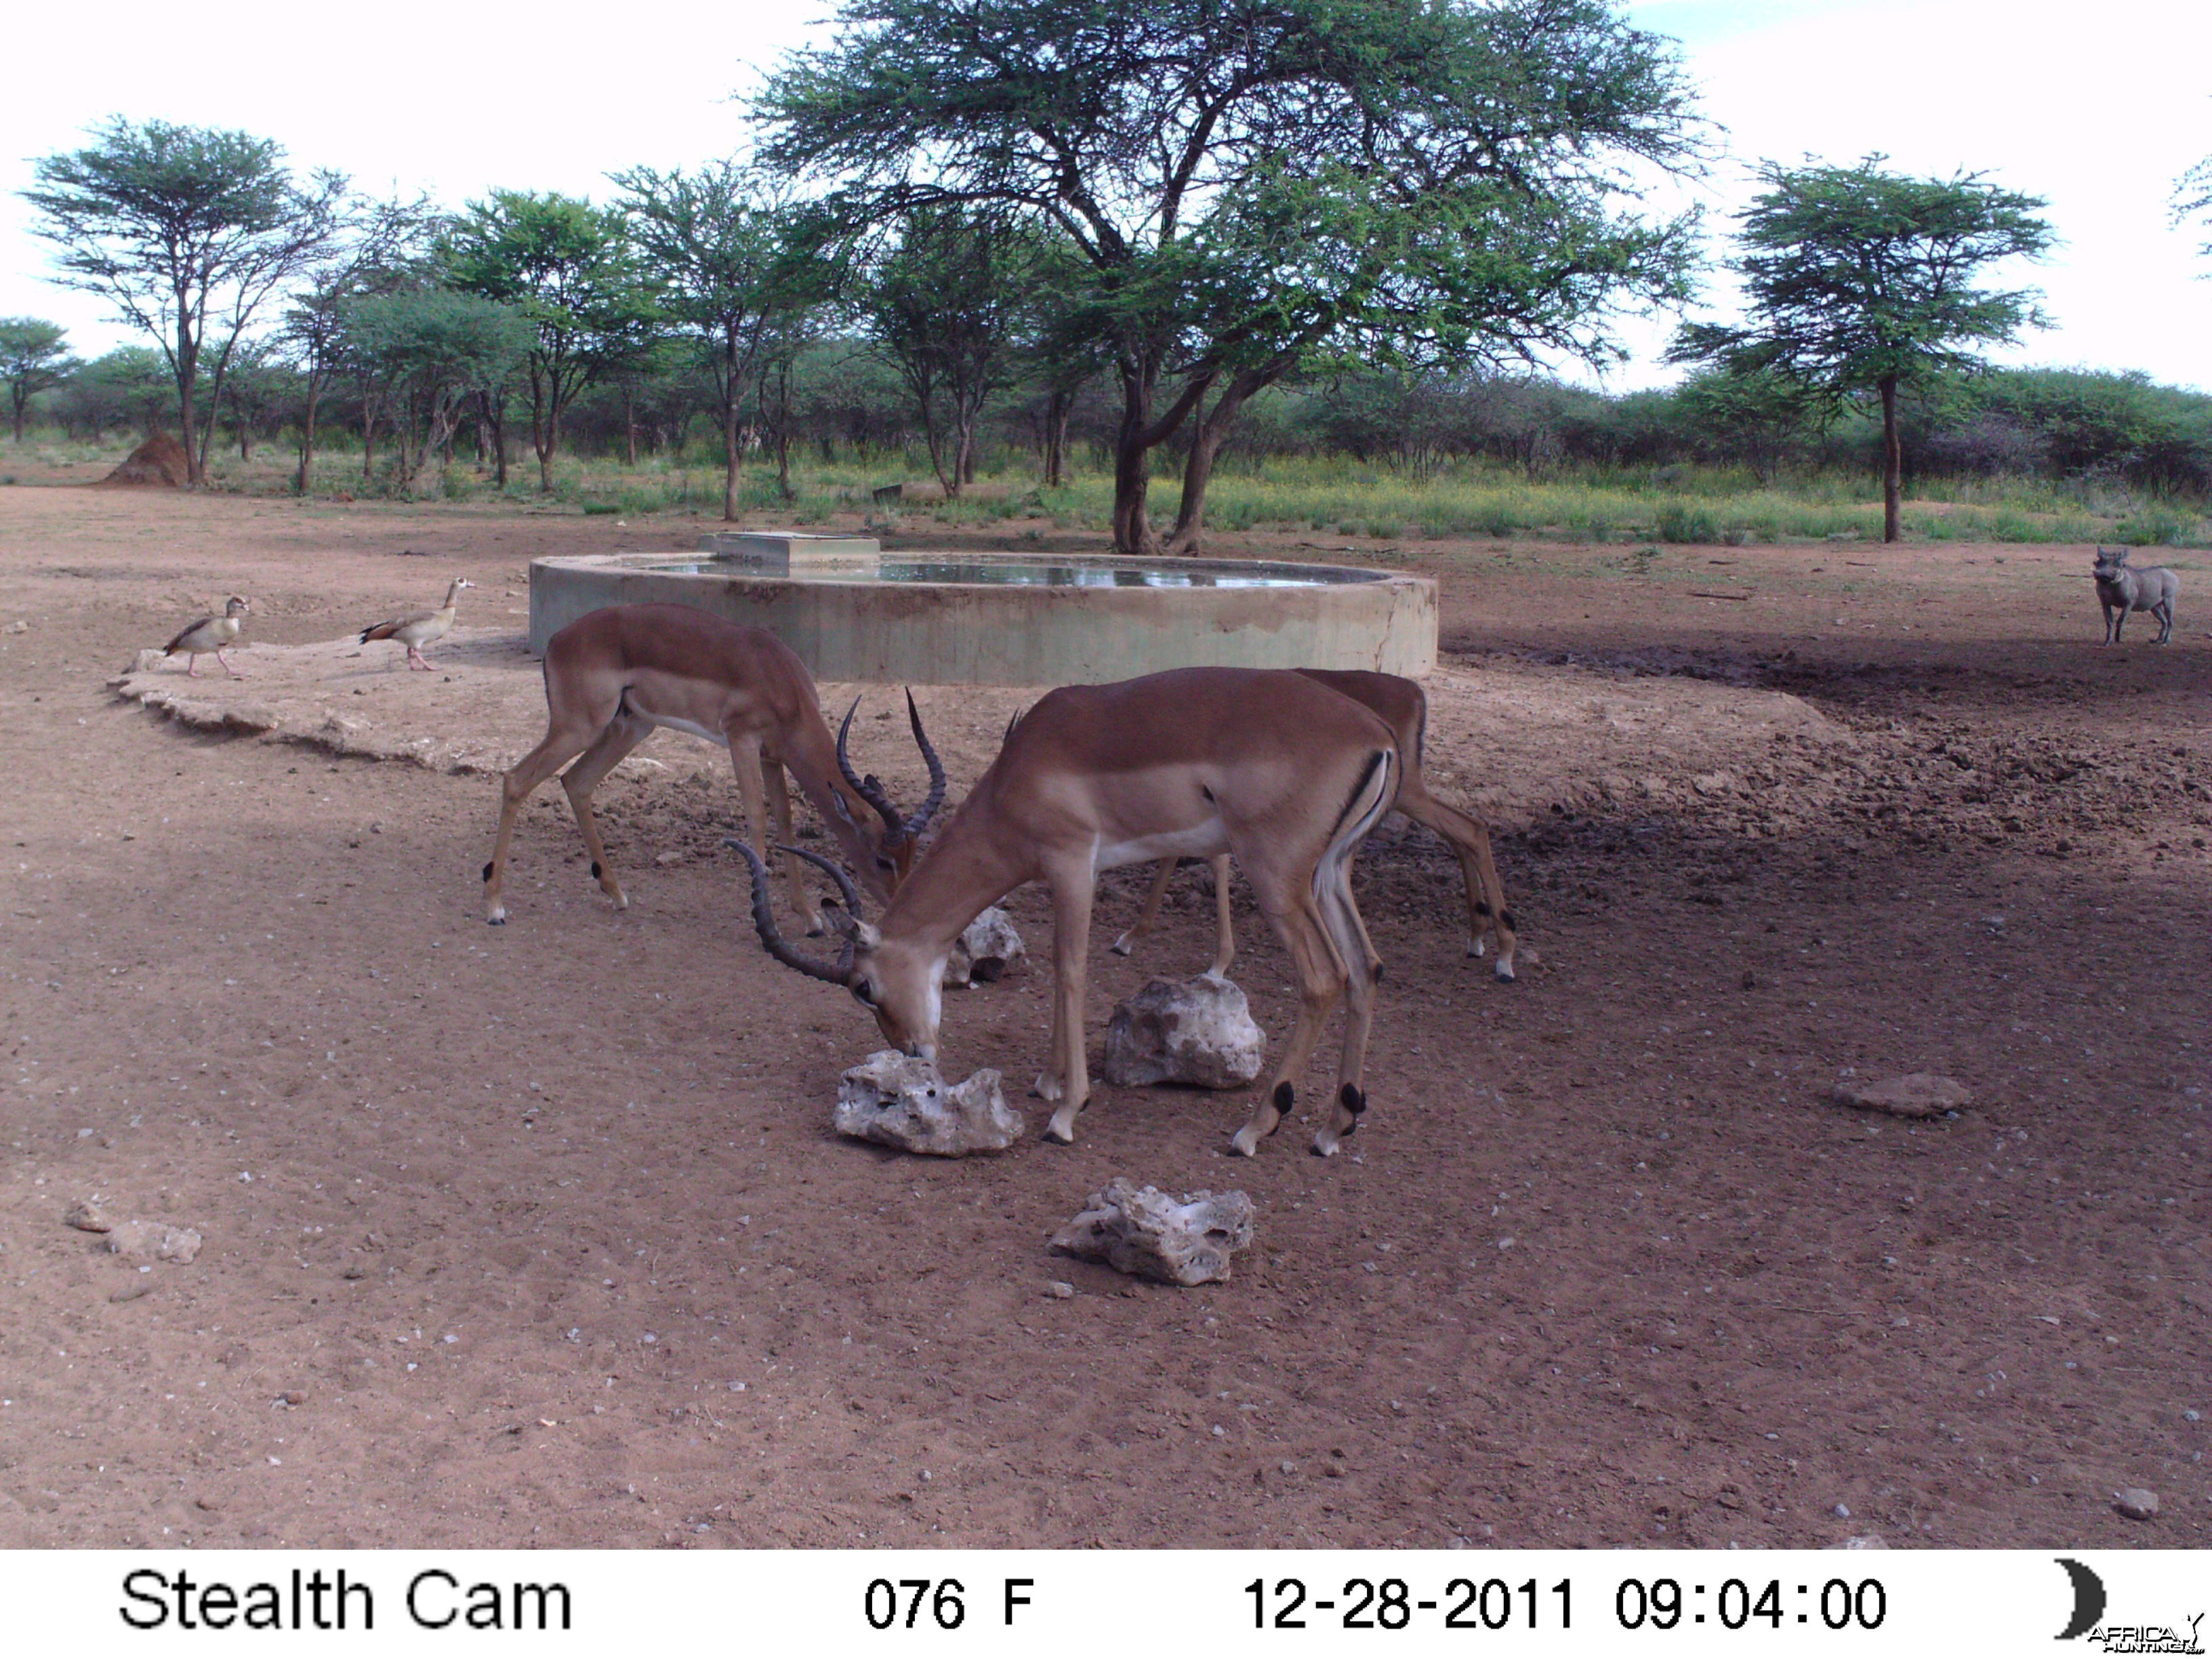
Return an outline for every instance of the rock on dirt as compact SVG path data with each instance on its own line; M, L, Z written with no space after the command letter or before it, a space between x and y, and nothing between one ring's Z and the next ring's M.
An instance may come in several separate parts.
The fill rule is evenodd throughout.
M1004 1150L1022 1138L1024 1121L1004 1100L999 1071L984 1067L957 1085L947 1085L932 1062L884 1049L842 1075L832 1125L839 1133L930 1156L955 1157Z
M1230 1278L1232 1253L1250 1246L1254 1235L1255 1207L1246 1193L1232 1191L1218 1194L1205 1189L1173 1199L1151 1185L1140 1188L1125 1177L1115 1177L1102 1192L1091 1194L1083 1212L1050 1241L1054 1250L1081 1259L1101 1261L1121 1273L1186 1287Z
M65 1225L83 1231L104 1235L111 1231L113 1224L95 1200L82 1200L71 1204L65 1212L63 1219Z
M944 983L970 989L976 984L994 982L1027 956L1024 942L1006 910L994 905L979 914L956 941L947 961Z
M1105 1080L1121 1087L1171 1083L1218 1089L1242 1087L1258 1077L1264 1060L1266 1036L1252 1018L1244 993L1231 981L1200 975L1182 981L1154 980L1133 998L1115 1006L1107 1030L1101 1073Z
M1958 1080L1935 1073L1916 1073L1865 1084L1840 1082L1832 1090L1832 1098L1839 1104L1857 1109L1877 1110L1900 1117L1929 1118L1964 1109L1972 1103L1972 1092Z
M107 1248L112 1253L133 1258L173 1261L181 1266L192 1262L204 1240L197 1230L178 1228L164 1224L132 1220L115 1225L107 1235Z
M2115 1507L2120 1514L2130 1519L2145 1520L2154 1518L2160 1513L2160 1500L2156 1492L2144 1488L2134 1487L2123 1490L2115 1496Z

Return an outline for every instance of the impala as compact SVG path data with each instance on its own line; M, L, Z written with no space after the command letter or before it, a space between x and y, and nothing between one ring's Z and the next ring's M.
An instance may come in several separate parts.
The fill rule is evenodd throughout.
M1393 728L1404 763L1395 810L1433 830L1452 848L1462 864L1468 913L1468 955L1483 956L1486 939L1496 944L1495 975L1502 981L1514 979L1515 927L1494 865L1487 825L1428 793L1422 770L1427 709L1425 695L1417 682L1374 671L1296 671L1372 709ZM1224 854L1212 860L1216 893L1217 948L1208 975L1223 978L1236 954L1228 887L1228 858ZM1181 860L1164 860L1138 917L1110 948L1127 956L1150 933L1166 889Z
M503 880L514 823L532 793L564 766L562 779L601 890L622 909L629 903L607 859L589 804L597 784L659 726L728 746L754 848L763 843L763 793L780 842L792 838L787 769L878 901L886 901L912 866L919 838L943 802L946 778L908 695L909 721L932 780L928 799L911 817L902 817L877 778L854 776L846 749L857 697L833 743L811 677L797 656L771 634L684 606L641 603L591 611L552 636L542 663L550 725L544 740L505 775L495 847L483 870L488 922L504 923ZM813 934L823 931L820 909L802 880L798 857L785 859L792 903ZM881 827L859 823L845 792L873 810Z
M835 964L812 959L785 941L775 926L762 854L733 841L751 867L755 923L765 948L785 965L845 988L872 1012L886 1040L908 1054L935 1060L941 1008L941 977L951 945L981 909L1028 880L1047 884L1055 912L1055 985L1050 1055L1036 1091L1056 1106L1046 1133L1067 1143L1089 1093L1083 1010L1090 922L1097 871L1170 856L1235 856L1290 957L1302 993L1297 1020L1274 1077L1233 1144L1249 1157L1294 1103L1294 1088L1337 1001L1350 994L1337 1092L1314 1144L1317 1154L1332 1155L1366 1108L1361 1081L1375 986L1364 930L1348 885L1348 865L1361 839L1389 808L1400 782L1399 746L1389 726L1369 709L1292 672L1199 668L1050 692L1017 721L998 756L872 926L858 920L858 896L830 860L801 852L840 883L853 918Z

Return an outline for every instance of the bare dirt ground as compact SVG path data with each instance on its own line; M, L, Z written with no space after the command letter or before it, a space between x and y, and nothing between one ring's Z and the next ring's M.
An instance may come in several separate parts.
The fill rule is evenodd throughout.
M2187 571L2175 645L2103 650L2081 548L1667 549L1224 538L1221 551L1385 559L1441 578L1448 663L1433 684L1431 776L1498 814L1503 874L1538 963L1508 988L1461 956L1456 866L1425 835L1386 824L1361 864L1362 905L1389 967L1371 1053L1368 1124L1344 1158L1314 1160L1296 1121L1249 1163L1221 1156L1243 1098L1101 1087L1074 1146L938 1164L838 1140L826 1127L838 1073L875 1045L850 1000L773 965L753 942L726 854L736 798L713 750L664 734L600 792L633 908L604 907L556 790L519 835L507 929L478 919L497 765L538 735L536 677L514 645L530 556L689 543L691 523L26 487L0 489L0 630L9 785L0 825L0 1545L848 1545L1837 1544L2203 1546L2212 1510L2204 1453L2212 1305L2205 1240L2212 957L2212 581ZM1176 1190L1241 1186L1260 1207L1259 1242L1225 1285L1170 1291L1047 1255L1042 1239L1116 1173ZM1017 1102L1044 1048L1043 973L953 997L945 1066L1002 1066ZM155 674L167 712L110 688L134 655L234 590L256 604L238 685ZM433 676L331 642L461 574L481 584ZM1115 999L1206 959L1211 901L1194 872L1145 958L1092 963L1093 1038ZM1956 1119L1910 1124L1830 1104L1835 1081L1925 1068L1965 1080L1977 1102ZM201 1231L198 1260L141 1272L61 1218L94 1194L111 1212ZM959 787L980 770L1018 694L933 691L925 700ZM1237 976L1278 1041L1289 1026L1286 964L1247 906ZM867 759L911 795L917 771L896 722L870 723ZM1097 943L1142 891L1142 870L1109 878ZM2157 1519L2121 1518L2112 1493L2156 1489ZM1049 922L1027 892L1012 908L1042 955Z

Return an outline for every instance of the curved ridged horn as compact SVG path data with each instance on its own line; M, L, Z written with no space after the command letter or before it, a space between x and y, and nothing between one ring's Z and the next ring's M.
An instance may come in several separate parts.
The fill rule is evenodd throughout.
M837 964L834 967L804 955L784 940L773 918L766 865L749 844L738 839L726 838L725 844L742 853L750 869L753 914L756 927L764 948L780 963L804 974L842 987L849 987L856 947L854 932L847 929ZM844 873L828 861L802 852L798 854L820 865L834 875L852 908L848 913L857 920L857 895Z
M919 838L943 804L947 790L947 777L937 754L928 739L910 690L907 690L911 729L928 769L931 782L929 793L922 806L903 825L903 833L909 838Z
M873 774L863 778L855 774L849 763L848 743L849 730L860 700L857 696L840 726L836 744L836 753L840 771L850 790L877 813L884 823L887 841L895 842L908 833L897 811Z

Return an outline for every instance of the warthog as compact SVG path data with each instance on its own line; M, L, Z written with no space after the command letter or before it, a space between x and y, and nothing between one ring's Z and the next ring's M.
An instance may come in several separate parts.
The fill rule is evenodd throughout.
M2175 572L2162 567L2138 568L2128 565L2129 548L2107 549L2100 546L2096 549L2094 577L2106 622L2106 645L2118 644L2126 614L2134 611L2148 611L2159 621L2161 629L2154 643L2168 644L2173 624L2173 609L2179 586Z

